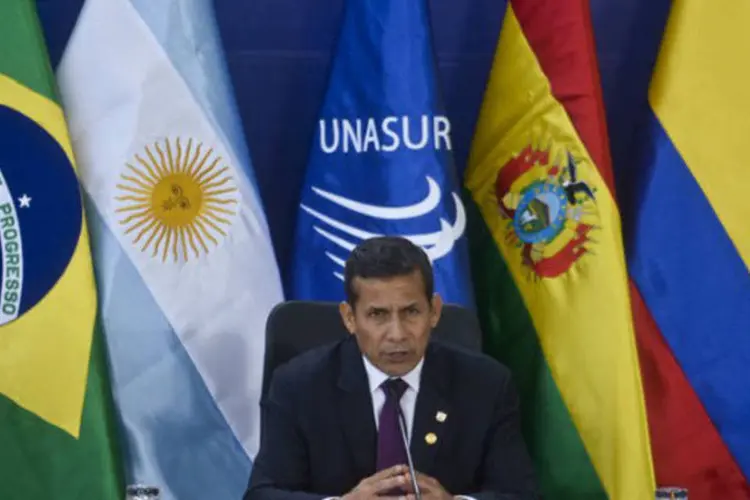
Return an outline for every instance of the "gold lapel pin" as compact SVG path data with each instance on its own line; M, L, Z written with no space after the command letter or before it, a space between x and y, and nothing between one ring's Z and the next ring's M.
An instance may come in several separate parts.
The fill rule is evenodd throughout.
M447 415L446 413L442 411L438 411L435 417L437 422L442 423L447 419Z
M437 441L437 436L433 433L431 432L425 435L425 442L429 445L434 445Z

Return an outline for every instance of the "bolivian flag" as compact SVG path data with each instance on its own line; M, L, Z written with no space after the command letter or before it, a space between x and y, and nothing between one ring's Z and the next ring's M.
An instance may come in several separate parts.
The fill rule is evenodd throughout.
M473 200L470 234L478 307L482 317L488 351L513 369L521 393L524 430L539 474L545 498L634 500L654 498L655 485L621 235L620 217L615 200L587 0L512 0L508 5L471 152L465 183Z
M0 498L26 500L88 498L102 500L121 498L122 490L118 478L107 408L109 397L103 353L95 335L96 299L87 232L83 214L82 202L63 114L56 100L54 81L32 0L4 0L0 1L0 307Z

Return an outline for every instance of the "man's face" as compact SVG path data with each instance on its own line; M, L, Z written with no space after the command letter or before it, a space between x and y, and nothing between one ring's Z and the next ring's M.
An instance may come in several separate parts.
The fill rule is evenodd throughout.
M340 307L341 316L349 332L355 335L361 352L379 369L390 376L403 376L414 368L422 358L428 344L431 332L439 320L442 304L441 299L437 294L429 301L425 295L423 280L418 270L408 275L386 278L354 278L353 285L357 298L353 309L348 303L342 303Z

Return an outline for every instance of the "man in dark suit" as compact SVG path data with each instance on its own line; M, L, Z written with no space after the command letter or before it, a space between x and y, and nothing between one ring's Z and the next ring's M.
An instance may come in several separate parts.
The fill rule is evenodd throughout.
M346 302L340 305L341 316L352 337L301 355L274 372L268 397L263 400L261 443L244 500L368 499L377 497L414 498L405 450L398 423L398 406L403 412L418 486L424 499L461 498L511 500L538 499L531 463L520 433L518 399L507 369L492 358L430 341L430 334L440 318L442 301L433 291L432 265L423 251L404 238L382 237L365 241L352 252L345 265Z

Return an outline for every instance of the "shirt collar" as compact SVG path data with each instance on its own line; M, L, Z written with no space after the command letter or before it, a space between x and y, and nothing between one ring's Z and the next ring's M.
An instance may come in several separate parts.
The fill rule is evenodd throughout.
M367 357L362 355L368 379L369 386L371 393L372 393L379 389L382 384L391 377L373 365ZM419 390L421 373L424 360L424 356L415 367L408 373L400 378L405 381L411 389L418 393Z

